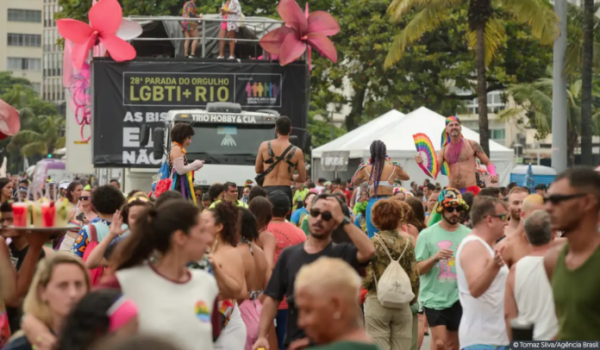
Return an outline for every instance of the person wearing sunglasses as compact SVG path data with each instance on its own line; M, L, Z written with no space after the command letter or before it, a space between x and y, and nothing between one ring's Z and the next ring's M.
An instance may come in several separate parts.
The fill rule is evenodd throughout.
M415 251L420 280L419 299L430 326L433 344L441 344L448 349L458 350L458 331L462 310L459 298L454 253L464 238L472 231L461 224L462 212L469 209L458 189L448 188L440 192L435 210L441 218L440 222L420 232Z
M461 349L466 350L476 350L493 347L497 350L508 350L510 340L507 335L504 317L504 301L506 280L509 272L502 259L500 252L494 248L498 239L504 235L504 230L507 224L508 212L507 205L502 199L484 196L475 198L471 212L473 230L460 244L456 253L456 268L460 302L462 309L462 316L460 321L459 338Z
M521 259L531 253L531 247L525 233L525 229L523 224L526 219L535 211L543 208L544 204L544 198L537 194L531 194L524 198L520 211L520 222L516 232L499 241L496 249L501 252L502 258L509 269ZM515 187L512 191L520 187Z
M321 257L339 258L347 262L357 271L362 270L368 265L375 252L373 244L365 233L354 225L349 217L344 214L342 207L343 203L336 195L321 194L316 197L309 212L309 221L310 233L306 242L289 247L282 251L275 265L272 276L264 293L266 297L263 302L258 338L252 349L268 348L267 333L277 313L278 306L282 299L287 296L288 308L287 331L283 348L295 348L302 344L306 347L310 342L298 325L298 311L294 301L294 284L295 278L300 268L315 261ZM332 233L341 224L352 242L346 243L333 244Z
M598 223L600 207L600 175L590 167L573 167L558 176L547 192L545 208L550 215L553 230L562 231L568 242L547 252L544 260L546 271L551 281L559 327L556 340L598 340L600 325L600 237L598 233Z

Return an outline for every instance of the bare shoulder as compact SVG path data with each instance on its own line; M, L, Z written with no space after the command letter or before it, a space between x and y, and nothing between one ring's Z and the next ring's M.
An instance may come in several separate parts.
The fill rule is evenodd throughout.
M560 252L563 249L565 241L561 244L553 243L553 247L549 249L544 256L544 265L547 275L550 280L552 275L558 259Z
M298 147L297 146L294 155L294 157L299 161L304 161L304 154L302 150Z
M259 149L259 150L263 150L267 148L267 142L269 141L264 141L260 144Z
M170 154L173 159L177 159L178 158L183 157L183 153L181 148L179 146L175 146L175 144L171 149Z

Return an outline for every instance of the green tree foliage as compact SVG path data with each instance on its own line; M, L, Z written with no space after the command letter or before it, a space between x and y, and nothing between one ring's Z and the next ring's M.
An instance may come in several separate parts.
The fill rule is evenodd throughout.
M64 129L65 121L64 117L60 116L54 104L42 100L37 92L33 90L29 81L25 79L12 77L11 72L0 72L0 98L18 110L20 115L20 132L16 135L0 141L0 158L8 157L10 166L8 171L15 172L22 170L22 162L23 156L30 157L30 160L34 161L44 157L50 152L57 148L64 147Z
M389 8L389 12L395 22L404 22L406 15L415 10L415 14L400 32L395 36L386 60L386 68L391 66L402 59L408 47L422 38L424 34L436 31L444 23L451 22L456 25L452 18L452 13L458 10L466 10L468 27L465 38L469 45L475 52L475 68L477 83L477 92L479 115L479 126L480 142L484 151L489 155L489 136L487 102L488 83L487 68L498 54L502 45L506 40L507 34L503 20L503 14L509 15L516 22L529 27L531 34L543 44L551 45L558 34L558 19L547 0L471 0L467 2L462 0L393 0Z
M545 77L531 83L515 84L506 90L507 94L512 95L518 107L508 109L498 114L501 119L514 119L525 121L524 116L526 116L526 126L537 130L536 139L544 139L551 132L552 118L552 93L553 85L552 72L549 67ZM581 79L570 79L567 89L567 100L568 104L567 113L568 117L567 146L568 162L571 167L574 163L574 150L577 145L581 127L581 105L582 83ZM593 108L592 118L594 122L592 126L593 131L596 135L600 128L600 108ZM595 97L600 99L600 84L596 84Z

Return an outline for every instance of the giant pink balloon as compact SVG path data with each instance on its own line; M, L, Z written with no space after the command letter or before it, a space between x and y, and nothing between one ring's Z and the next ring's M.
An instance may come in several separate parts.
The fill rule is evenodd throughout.
M18 133L20 129L20 125L19 114L17 110L10 105L4 101L0 99L0 140L4 139L9 136L12 136Z
M261 38L260 43L263 49L273 55L279 55L281 65L286 65L296 60L303 55L306 50L307 46L315 48L320 54L334 62L337 62L337 53L335 47L328 37L339 33L339 25L335 19L328 13L321 11L314 12L307 16L308 12L303 13L300 7L295 0L281 0L278 6L278 12L286 26L278 28L268 33ZM309 53L309 63L310 61L310 51Z
M71 19L62 19L57 21L57 28L62 37L71 41L75 44L72 49L71 57L76 68L81 69L85 60L98 39L116 62L131 60L136 57L136 52L132 45L117 36L116 34L122 22L122 10L120 5L117 0L101 0L91 7L89 13L90 25L80 21Z

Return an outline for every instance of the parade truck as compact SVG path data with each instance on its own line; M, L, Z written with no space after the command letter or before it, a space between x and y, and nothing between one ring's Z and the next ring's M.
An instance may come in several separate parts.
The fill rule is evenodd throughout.
M207 164L195 174L195 184L207 187L216 182L234 181L241 186L244 182L255 178L254 164L260 143L275 138L275 121L278 116L288 116L292 122L292 140L308 154L310 146L310 137L306 131L310 90L310 79L307 61L303 59L282 66L279 61L268 59L258 44L258 39L267 31L282 24L271 19L255 19L256 25L250 25L251 18L245 18L246 24L239 32L246 37L236 39L236 60L217 59L219 20L203 16L199 28L205 28L197 50L202 53L193 58L183 57L182 49L183 39L179 26L180 18L157 18L135 19L144 25L144 34L132 41L138 57L130 61L116 62L109 57L92 57L88 75L73 73L67 104L67 171L77 174L121 174L122 190L126 192L137 189L149 192L156 175L170 149L170 130L176 122L188 122L194 127L195 135L187 151L188 161L204 160ZM85 87L89 85L89 105L83 106L85 98Z
M256 175L255 170L255 163L258 149L262 141L271 139L275 137L275 122L279 117L279 113L273 110L243 111L239 104L231 103L209 103L204 111L199 109L169 111L163 127L154 128L152 138L148 128L142 128L142 135L141 144L145 147L153 139L153 158L167 160L170 153L172 143L170 132L177 123L185 123L193 127L195 133L190 144L186 149L186 157L189 163L195 160L201 160L205 162L204 166L194 174L194 184L205 188L216 182L232 181L242 187L246 180L253 180ZM291 142L298 145L298 137L291 137Z

